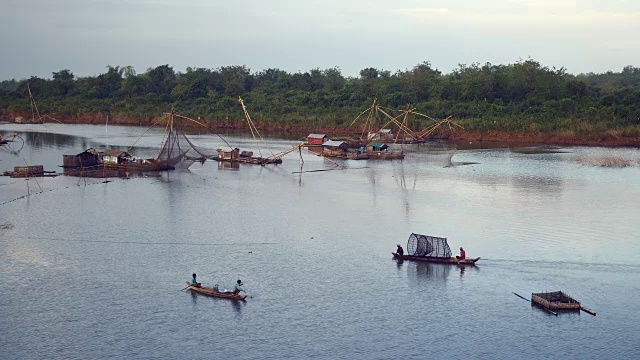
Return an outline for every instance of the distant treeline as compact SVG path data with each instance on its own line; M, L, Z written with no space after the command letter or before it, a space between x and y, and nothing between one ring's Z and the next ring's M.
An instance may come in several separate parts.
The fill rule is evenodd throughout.
M55 72L50 80L37 77L21 80L9 80L0 82L0 116L6 119L16 114L32 114L27 88L28 84L42 114L46 113L60 119L79 117L95 114L109 114L112 118L123 117L147 120L157 117L171 108L171 104L177 101L177 109L181 114L195 118L214 119L230 123L242 120L242 113L237 101L239 95L243 97L253 117L262 122L274 125L345 126L376 98L381 105L394 108L414 107L420 112L439 119L452 115L469 130L520 132L569 132L577 136L593 136L602 132L614 132L621 136L640 136L640 67L627 66L620 72L594 73L571 75L563 69L549 68L532 59L505 65L482 64L460 65L450 73L443 73L424 61L409 70L393 72L371 68L362 69L358 77L344 77L339 68L292 73L277 69L269 69L252 73L246 66L231 66L212 69L187 67L186 72L177 72L168 65L158 66L138 75L132 67L108 66L106 72L97 76L77 77L68 69ZM412 123L418 128L425 124Z

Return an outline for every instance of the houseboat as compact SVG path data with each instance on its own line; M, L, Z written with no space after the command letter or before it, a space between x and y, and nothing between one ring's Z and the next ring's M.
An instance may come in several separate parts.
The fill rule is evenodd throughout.
M368 159L368 155L366 153L359 150L350 150L348 142L342 141L329 140L323 143L322 146L323 151L320 155L324 157L346 159L357 160L361 160Z

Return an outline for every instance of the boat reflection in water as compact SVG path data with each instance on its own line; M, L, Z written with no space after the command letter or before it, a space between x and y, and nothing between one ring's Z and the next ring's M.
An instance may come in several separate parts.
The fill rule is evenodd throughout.
M399 269L404 267L403 263L406 263L408 273L410 278L418 282L422 283L426 280L435 281L442 281L446 282L452 274L459 274L460 280L467 274L480 271L479 267L475 266L467 266L463 265L453 266L444 264L421 262L402 262L398 261L397 265Z
M128 170L103 166L97 166L93 167L71 168L63 168L63 174L67 176L97 178L123 178L146 177L161 177L161 173L157 171L146 171Z
M415 271L414 272L417 279L426 278L432 280L447 280L453 267L441 264L427 263L412 263L411 264Z
M233 162L219 161L218 164L218 170L239 170L240 166L240 163L238 162Z

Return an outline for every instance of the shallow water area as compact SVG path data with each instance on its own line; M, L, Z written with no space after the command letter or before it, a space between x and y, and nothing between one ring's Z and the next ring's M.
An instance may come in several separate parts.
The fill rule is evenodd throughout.
M54 358L287 358L368 359L441 357L446 358L640 358L636 335L640 332L640 225L639 149L564 147L551 150L501 148L457 150L440 143L407 146L404 161L331 161L305 150L289 154L276 166L243 165L231 169L211 161L193 164L188 170L109 179L70 177L16 179L0 176L0 350L6 359ZM90 147L128 149L146 128L55 124L35 125L1 124L0 134L18 133L26 145L18 152L0 150L0 173L27 164L61 172L62 154L76 154ZM482 257L475 267L393 261L391 255L396 243L405 244L411 232L446 237L455 255L462 245L469 257ZM599 314L565 313L553 317L512 294L562 290ZM245 303L213 298L182 291L194 271L205 285L231 288L237 278L243 281L249 295ZM155 156L160 146L163 129L152 129L129 151L139 157ZM267 135L268 149L260 144L264 156L285 150L300 142ZM213 149L226 144L213 133L190 134L195 145ZM230 134L224 140L244 150L260 151L252 137Z

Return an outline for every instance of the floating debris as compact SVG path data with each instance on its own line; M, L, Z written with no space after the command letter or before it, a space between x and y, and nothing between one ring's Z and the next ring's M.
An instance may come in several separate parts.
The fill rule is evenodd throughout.
M7 222L7 223L0 224L0 229L3 230L9 230L13 228L15 226L11 223Z

